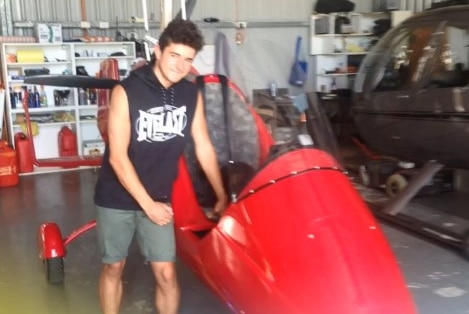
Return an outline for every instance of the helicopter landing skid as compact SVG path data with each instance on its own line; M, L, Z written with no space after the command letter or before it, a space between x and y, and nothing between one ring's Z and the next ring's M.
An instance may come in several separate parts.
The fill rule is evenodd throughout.
M371 196L364 196L365 200L370 203L370 207L376 216L383 220L399 226L416 233L451 246L461 251L464 257L469 260L469 214L464 215L460 209L465 207L469 198L469 193L465 193L460 191L454 191L443 193L439 193L416 197L420 190L426 186L444 166L435 162L428 162L412 176L404 188L391 198L383 197L378 201L373 201ZM362 196L367 193L363 189Z

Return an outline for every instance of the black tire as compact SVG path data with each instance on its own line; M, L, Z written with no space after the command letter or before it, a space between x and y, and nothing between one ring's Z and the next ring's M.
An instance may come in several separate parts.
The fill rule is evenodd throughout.
M59 284L63 282L64 280L64 261L63 257L55 257L53 258L45 259L44 261L46 276L48 283L53 284Z
M389 197L393 197L400 193L408 184L408 181L402 174L396 173L387 178L385 186L386 186L386 193Z

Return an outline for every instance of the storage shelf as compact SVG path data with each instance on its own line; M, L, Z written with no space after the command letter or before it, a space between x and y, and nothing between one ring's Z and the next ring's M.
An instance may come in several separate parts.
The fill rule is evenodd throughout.
M35 66L44 66L42 67L49 66L63 65L67 65L71 64L71 61L59 61L55 62L51 62L33 63L6 63L7 67L16 67Z
M119 60L124 60L131 59L131 60L135 59L135 56L97 56L95 57L76 57L75 61L77 62L82 61L100 61L104 60L108 58L113 58Z
M24 80L7 80L8 84L11 85L17 86L20 85L32 86L35 85L35 86L42 85L46 86L48 84L40 84L24 83ZM71 89L73 88L69 87L56 86L55 88L63 90L67 89ZM52 73L48 75L63 75L61 74L52 74Z
M339 37L337 38L346 37L367 37L371 36L371 37L375 36L374 34L370 33L342 33L338 34L317 34L313 36L320 37Z
M2 75L2 80L5 84L4 89L8 93L5 98L5 115L7 119L7 131L9 142L14 146L14 135L24 129L24 125L17 123L17 117L26 114L21 103L17 99L24 95L23 85L32 90L36 89L41 95L45 94L47 107L33 108L28 108L29 113L39 127L39 133L33 137L36 159L53 158L58 155L58 135L64 125L69 127L76 135L78 154L83 156L86 152L83 144L87 141L101 138L97 122L98 106L95 99L91 105L80 105L79 98L79 88L72 87L52 86L45 84L24 84L25 69L49 69L50 75L61 75L66 72L74 75L83 68L92 77L99 73L101 61L111 58L117 61L118 69L128 71L136 57L135 42L99 42L93 43L70 42L64 43L2 43L0 52ZM25 61L25 59L12 59L18 57L18 51L40 51L41 58L33 59L29 62L9 62L16 60ZM51 62L33 62L42 60L42 54ZM109 56L117 52L122 52L123 56ZM36 168L33 173L41 173L44 169ZM68 104L65 106L55 106L56 103ZM12 109L12 99L16 99L15 103ZM73 121L56 121L62 120L73 119ZM90 117L81 119L80 116ZM10 91L18 95L9 94ZM81 57L76 57L77 53Z
M87 124L88 123L93 123L93 124L97 123L97 119L81 119L80 118L79 123Z
M377 37L373 32L375 25L375 21L387 16L387 13L380 12L368 13L351 12L347 13L314 14L310 16L310 53L313 57L313 67L314 75L313 77L314 91L329 92L334 88L339 89L351 89L353 85L356 74L363 56L367 54L372 45L372 41ZM338 69L342 70L345 72L333 73L324 73Z
M42 127L45 126L57 126L68 125L76 123L76 121L62 121L60 122L37 122L38 126ZM13 128L21 128L21 125L19 124L13 124Z
M356 75L356 73L332 73L328 74L317 74L317 76L328 77L334 77L347 76Z
M55 107L49 106L51 107L32 108L28 108L28 110L30 114L39 113L44 113L62 111L71 111L75 110L75 106L53 106ZM24 109L22 108L18 108L14 109L11 109L11 113L24 113Z
M369 52L336 52L334 53L326 53L316 54L314 55L321 56L339 56L356 55L365 55Z
M76 108L79 110L94 109L98 109L98 105L94 104L90 104L92 105L80 105Z

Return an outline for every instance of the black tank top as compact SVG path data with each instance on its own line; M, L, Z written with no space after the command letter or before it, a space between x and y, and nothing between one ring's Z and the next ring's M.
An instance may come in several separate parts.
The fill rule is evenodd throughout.
M197 88L194 84L184 79L167 89L162 86L150 66L146 66L131 73L121 84L127 95L131 125L131 138L128 151L129 157L143 185L154 200L165 201L170 201L172 186L178 174L178 161L184 150L185 145L191 137L191 127L195 111L197 95ZM109 162L109 147L107 144L95 192L95 203L99 206L111 208L133 210L142 210L139 205L120 183Z

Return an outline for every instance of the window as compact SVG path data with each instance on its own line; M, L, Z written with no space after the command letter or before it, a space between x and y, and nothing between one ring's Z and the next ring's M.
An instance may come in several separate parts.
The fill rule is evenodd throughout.
M372 50L364 61L359 73L355 87L355 92L362 92L364 88L369 91L374 90L380 91L406 89L410 87L420 76L422 57L425 56L429 47L428 44L435 30L435 26L425 26L423 27L401 27L391 31L383 37L374 49Z
M449 24L445 28L439 41L438 45L440 49L437 49L434 57L435 59L429 70L428 87L435 87L439 88L464 86L468 84L469 56L469 25L464 25L464 27L457 27Z
M439 88L467 86L469 78L469 24L465 21L449 21L438 23L433 22L427 25L399 27L387 33L365 59L357 77L355 85L355 92L403 90L413 88Z

